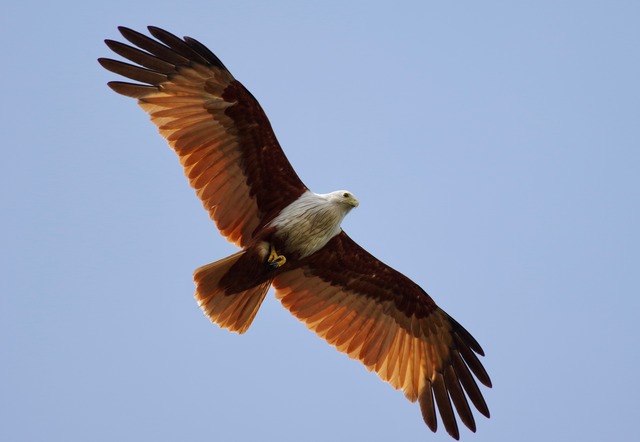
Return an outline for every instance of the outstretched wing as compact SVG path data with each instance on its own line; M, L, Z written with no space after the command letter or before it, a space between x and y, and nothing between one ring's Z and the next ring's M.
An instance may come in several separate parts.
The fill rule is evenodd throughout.
M436 404L448 433L458 440L459 434L452 403L463 423L474 432L476 427L467 397L483 415L489 417L489 411L472 374L487 387L492 385L489 377L476 355L484 355L482 348L464 328L440 308L417 284L372 256L342 232L331 240L324 248L304 260L302 266L282 274L275 279L276 295L285 307L310 328L340 351L361 362L397 389L402 389L409 400L419 401L424 420L432 431L437 429Z
M191 185L221 232L230 241L242 247L248 245L255 230L263 225L306 190L282 151L265 114L258 102L243 85L234 78L216 56L202 44L189 37L181 39L157 27L147 28L157 40L121 26L120 31L127 40L138 48L112 40L104 41L113 51L138 65L134 65L110 59L98 59L102 66L113 72L140 83L110 82L109 86L118 93L138 99L138 103L149 115L161 134L178 155Z

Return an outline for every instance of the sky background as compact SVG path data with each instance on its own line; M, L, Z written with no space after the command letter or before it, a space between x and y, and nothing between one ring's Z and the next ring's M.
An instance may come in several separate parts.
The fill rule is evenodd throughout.
M210 324L193 300L192 270L236 250L219 235L184 178L178 160L134 101L111 92L104 83L117 77L98 66L97 57L112 56L102 39L119 39L118 24L141 30L150 24L196 38L211 48L261 102L287 155L305 183L317 193L349 188L362 203L344 220L345 231L376 256L412 278L480 341L495 388L483 390L493 418L477 417L477 435L461 429L463 441L572 441L635 440L639 418L638 332L640 257L640 3L636 1L538 1L248 2L186 1L26 2L4 4L0 22L2 120L0 314L0 439L7 441L204 441L451 440L442 429L434 436L423 423L418 406L310 332L269 295L250 330L241 337Z

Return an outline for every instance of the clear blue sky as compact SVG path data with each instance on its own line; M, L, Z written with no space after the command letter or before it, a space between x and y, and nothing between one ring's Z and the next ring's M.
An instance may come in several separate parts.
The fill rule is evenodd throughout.
M262 103L288 156L305 183L317 192L350 188L362 204L345 219L344 229L367 249L420 284L482 343L494 389L483 389L493 418L479 418L476 436L462 429L463 441L591 441L635 439L640 418L638 368L640 148L640 3L632 1L441 2L319 2L113 1L97 3L62 1L56 2L15 2L3 6L0 22L2 116L0 322L0 439L8 441L203 441L450 440L443 431L433 436L422 422L418 406L315 336L269 296L248 333L242 337L220 330L203 316L193 298L192 270L235 251L219 235L181 173L178 161L135 102L110 91L104 83L116 77L100 68L95 59L110 54L102 39L117 37L118 24L140 29L150 23L197 39L209 46Z

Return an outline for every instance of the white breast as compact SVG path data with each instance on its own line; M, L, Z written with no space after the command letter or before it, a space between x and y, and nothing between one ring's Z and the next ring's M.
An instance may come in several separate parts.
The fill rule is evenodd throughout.
M278 216L268 224L277 228L276 234L285 244L287 251L296 253L301 258L308 256L319 250L326 245L328 241L341 231L340 224L349 210L347 206L331 201L324 195L319 195L306 190L298 199L282 210Z

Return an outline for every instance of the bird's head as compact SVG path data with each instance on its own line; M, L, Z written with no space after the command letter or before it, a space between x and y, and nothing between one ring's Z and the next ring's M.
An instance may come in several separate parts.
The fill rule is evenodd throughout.
M358 207L359 202L351 192L344 190L335 191L327 194L328 200L336 203L344 205L350 210L353 208Z

